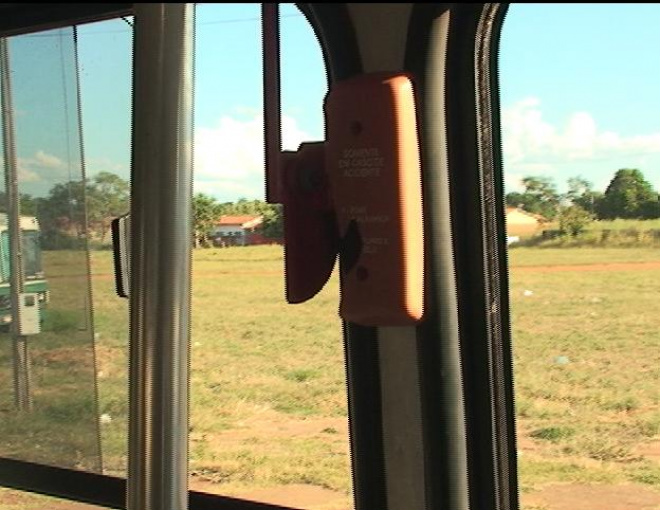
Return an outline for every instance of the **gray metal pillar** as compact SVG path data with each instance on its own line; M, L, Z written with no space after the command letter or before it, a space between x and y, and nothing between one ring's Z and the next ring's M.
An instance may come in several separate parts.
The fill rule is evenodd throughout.
M19 304L24 290L24 278L22 248L22 234L20 226L20 200L18 188L17 161L14 133L13 104L11 89L9 52L7 38L0 38L0 61L2 117L2 123L5 169L5 185L8 229L9 239L10 296L12 321L11 326L14 388L15 403L18 410L23 411L31 410L32 404L30 382L30 364L28 344L28 338L20 333L20 308Z
M187 509L188 457L188 417L191 247L192 239L192 109L193 87L193 26L194 4L161 4L137 3L135 8L133 129L131 226L129 417L129 440L127 510L183 510Z

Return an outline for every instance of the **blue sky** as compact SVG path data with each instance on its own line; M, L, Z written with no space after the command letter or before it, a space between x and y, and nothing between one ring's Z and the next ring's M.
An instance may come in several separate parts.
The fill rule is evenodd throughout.
M638 167L658 191L660 187L660 91L660 71L656 49L660 47L660 4L610 4L512 4L503 27L500 58L500 73L505 174L508 189L513 189L520 177L528 175L548 175L563 187L570 176L581 175L591 181L596 189L604 190L615 171L623 167Z
M602 191L618 167L638 167L660 191L660 76L657 54L660 43L660 4L512 4L504 25L500 58L500 72L505 171L507 190L519 189L521 177L533 175L551 176L562 190L568 177L582 175ZM259 4L201 4L197 7L195 146L195 190L207 193L222 201L263 197L261 61ZM131 26L121 19L79 27L79 37L84 137L88 176L106 169L128 178L130 151ZM320 49L305 19L291 4L282 4L282 88L285 149L295 149L302 140L321 140L323 132L322 101L327 89ZM65 155L45 144L25 146L22 155L24 175L41 175ZM25 181L26 190L37 184Z

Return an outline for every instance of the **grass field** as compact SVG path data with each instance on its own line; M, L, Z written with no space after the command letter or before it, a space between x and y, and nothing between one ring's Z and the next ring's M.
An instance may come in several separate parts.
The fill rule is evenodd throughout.
M537 485L554 481L583 481L617 483L639 482L660 488L660 465L653 452L660 438L660 339L658 335L660 304L657 299L660 265L655 269L606 271L542 272L511 270L512 316L515 362L518 425L521 447L522 490L530 491ZM600 257L589 250L575 250L574 263L601 262ZM519 255L521 267L528 263L532 251L512 251L513 264ZM627 260L613 252L607 262ZM636 260L648 260L643 252Z
M610 248L616 247L639 248L643 246L656 248L660 247L660 219L646 220L617 219L593 221L586 226L584 231L575 237L568 235L546 238L542 235L544 231L557 234L560 227L558 222L552 222L541 225L534 231L516 234L516 227L512 226L513 235L519 235L521 245L545 248L605 247Z
M516 248L510 249L510 284L512 309L521 483L523 498L552 483L605 483L619 485L635 483L660 491L660 456L655 453L660 444L660 338L658 334L660 266L633 266L639 262L660 262L660 252L655 248ZM345 383L340 322L337 315L338 284L335 277L313 301L299 305L284 304L281 247L248 247L201 250L194 253L192 332L191 453L192 487L228 495L249 496L258 490L293 484L322 488L335 497L324 509L345 508L351 505ZM92 252L94 311L97 349L102 441L105 472L120 475L125 470L126 384L127 301L115 296L110 252ZM553 271L543 266L590 265L595 271ZM610 270L602 264L627 263L632 266ZM56 265L59 254L48 254L47 262ZM526 510L545 508L528 504ZM54 289L63 280L52 279Z
M191 470L196 480L221 484L224 494L237 494L250 490L284 484L311 484L339 492L347 502L350 494L350 471L347 437L346 396L340 320L337 315L337 282L335 278L313 301L294 306L284 303L281 247L256 247L203 250L195 252L193 290L191 412ZM115 297L112 279L97 277L94 281L95 319L99 335L101 412L114 418L103 429L106 470L120 474L124 467L126 398L125 381L127 325L118 316L127 316L126 301ZM108 253L96 252L93 259L94 273L108 275L111 271Z

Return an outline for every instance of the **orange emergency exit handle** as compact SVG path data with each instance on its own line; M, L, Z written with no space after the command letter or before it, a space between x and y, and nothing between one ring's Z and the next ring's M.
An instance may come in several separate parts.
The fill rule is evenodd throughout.
M325 163L330 182L341 242L340 255L341 294L340 315L347 321L369 326L404 326L416 324L423 316L424 263L421 173L414 93L411 78L406 74L375 73L360 76L335 84L326 98L325 107L327 133Z

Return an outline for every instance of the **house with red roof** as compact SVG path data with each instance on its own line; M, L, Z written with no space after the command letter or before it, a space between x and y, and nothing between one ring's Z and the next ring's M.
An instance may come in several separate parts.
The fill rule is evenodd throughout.
M258 229L263 223L263 216L259 215L223 215L217 221L212 231L210 236L216 246L244 246L250 244L259 244L251 242L254 235Z

